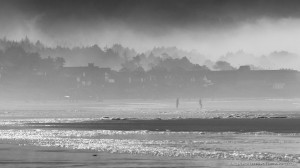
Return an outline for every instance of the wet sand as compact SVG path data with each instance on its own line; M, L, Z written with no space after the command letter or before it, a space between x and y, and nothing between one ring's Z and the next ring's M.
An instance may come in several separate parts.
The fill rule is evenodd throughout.
M18 102L14 101L8 102L0 102L0 119L49 118L99 118L103 117L126 118L151 119L158 118L164 119L181 118L224 118L232 116L235 117L239 116L242 118L249 117L253 118L261 116L271 117L274 116L287 116L290 118L300 118L300 99L220 99L203 99L203 109L199 108L198 100L194 99L184 99L180 100L180 105L177 110L175 106L175 100L169 99L163 100L106 100L102 102L88 101L69 102L67 101L56 101L40 102L42 101Z
M105 152L101 152L86 150L74 150L50 147L22 146L12 143L2 141L0 144L0 168L36 168L71 167L90 168L103 167L107 168L111 167L126 168L138 167L142 168L149 167L164 167L169 168L174 167L199 168L203 167L204 168L210 167L211 168L229 168L233 167L250 168L256 167L271 168L280 168L284 167L291 168L300 167L300 165L295 163L281 163L269 161L254 161L232 160L222 160L210 159L194 158L172 157L153 156L143 155L119 154L113 154Z
M242 163L240 160L239 162L216 160L212 160L197 158L164 157L141 155L119 154L113 154L105 152L101 152L86 150L74 150L59 148L47 147L39 147L27 145L28 146L22 146L12 143L6 142L4 145L3 141L0 145L0 157L1 155L0 164L0 168L19 168L58 167L78 167L83 168L106 167L117 167L121 168L138 167L220 167L220 165L227 167L231 166L235 163Z

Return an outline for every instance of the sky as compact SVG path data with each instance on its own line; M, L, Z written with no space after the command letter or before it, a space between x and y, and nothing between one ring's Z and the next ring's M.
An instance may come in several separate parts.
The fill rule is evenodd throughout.
M0 37L5 37L12 40L20 40L26 36L33 41L39 40L50 46L60 45L69 47L78 46L86 46L96 44L102 47L118 43L141 52L151 49L156 46L174 46L186 50L195 50L212 58L216 58L229 52L235 52L240 50L258 55L284 50L294 53L300 54L300 1L295 0L176 0L0 0Z

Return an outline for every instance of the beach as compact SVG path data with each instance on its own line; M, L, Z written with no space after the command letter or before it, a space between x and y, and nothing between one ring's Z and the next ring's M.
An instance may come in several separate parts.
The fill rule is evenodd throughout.
M105 152L101 152L77 150L69 150L58 148L48 148L29 146L20 146L16 144L0 144L0 153L2 157L0 162L0 166L4 168L18 168L53 167L80 167L84 168L99 167L165 167L240 167L243 165L245 166L253 164L257 164L266 165L269 163L269 167L274 163L273 167L277 167L282 166L292 167L296 165L288 163L277 164L277 166L275 162L259 162L243 161L213 160L197 158L171 157L158 157L138 155L120 154L112 154Z
M0 150L1 158L0 167L150 167L214 167L218 168L237 167L300 167L300 123L298 99L228 100L205 100L205 109L199 109L195 100L181 100L181 106L176 110L174 100L137 100L94 102L17 102L2 103L0 110L1 119L0 126ZM282 109L277 109L278 103Z

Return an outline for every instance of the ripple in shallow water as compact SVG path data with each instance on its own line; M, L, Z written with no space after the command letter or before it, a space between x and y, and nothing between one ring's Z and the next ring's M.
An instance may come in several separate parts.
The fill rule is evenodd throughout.
M86 131L78 130L59 130L37 129L26 129L22 130L12 129L10 130L0 130L0 139L13 140L21 144L28 144L37 146L58 147L72 149L90 150L103 151L113 153L121 153L138 154L175 157L197 157L206 158L229 159L256 160L261 160L300 163L300 154L293 154L288 151L281 153L276 152L265 149L265 151L259 151L258 148L261 144L265 147L269 146L273 148L276 145L284 146L297 145L292 149L299 148L299 134L280 134L264 132L250 133L235 133L231 132L221 133L197 132L167 132L137 131L125 131L103 130ZM248 149L257 147L257 150L252 152Z

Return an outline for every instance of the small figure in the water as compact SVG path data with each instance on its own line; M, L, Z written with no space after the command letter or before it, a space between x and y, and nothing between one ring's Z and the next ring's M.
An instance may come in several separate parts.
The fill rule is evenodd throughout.
M200 109L202 109L202 107L203 107L201 98L200 97L199 102Z
M179 104L179 98L177 98L176 101L176 107L178 110Z

